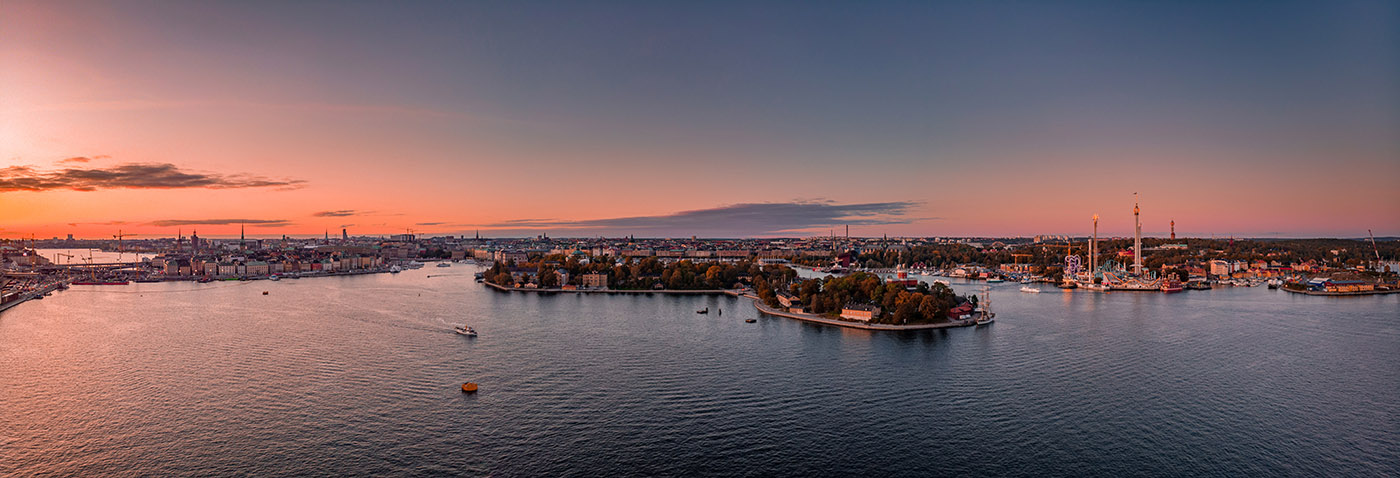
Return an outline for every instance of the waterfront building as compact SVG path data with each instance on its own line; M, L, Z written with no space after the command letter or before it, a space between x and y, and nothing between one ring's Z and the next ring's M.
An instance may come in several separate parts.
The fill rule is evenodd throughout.
M840 317L847 319L868 322L880 314L880 307L871 305L859 304L851 304L843 307Z
M580 285L586 288L603 289L608 287L608 276L603 273L595 273L584 273L580 278Z

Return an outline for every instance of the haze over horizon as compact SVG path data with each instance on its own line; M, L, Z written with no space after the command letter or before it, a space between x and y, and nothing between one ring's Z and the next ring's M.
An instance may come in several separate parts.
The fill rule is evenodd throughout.
M256 237L404 233L500 236L804 237L845 226L860 236L1017 236L1088 233L1097 213L1102 236L1132 235L1133 193L1140 193L1145 236L1165 236L1173 219L1179 237L1358 237L1400 234L1400 3L1380 1L1317 2L827 3L715 4L498 2L3 2L0 10L0 237L108 237L116 233L236 237L241 223Z

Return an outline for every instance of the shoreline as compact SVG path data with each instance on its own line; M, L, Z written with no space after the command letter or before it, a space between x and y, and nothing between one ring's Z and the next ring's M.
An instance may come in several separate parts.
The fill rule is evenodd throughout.
M481 283L498 291L505 292L561 293L606 294L659 294L682 295L722 295L739 296L739 294L730 290L718 289L692 290L629 290L607 289L575 289L571 290L557 289L525 288L507 287L485 281Z
M751 299L755 308L762 314L792 319L812 323L866 330L899 331L930 330L974 326L976 321L972 319L951 321L942 323L907 325L885 324L874 324L833 319L809 314L798 314L781 311L769 307L755 296L744 295L743 297Z
M53 282L38 290L22 295L17 299L0 305L0 313L24 303L59 289L61 285L71 285L71 279L67 279ZM386 269L373 269L369 270L339 271L325 273L311 273L294 277L279 276L279 280L292 280L304 278L335 277L376 274L381 273L391 273ZM264 280L270 280L272 275L241 278L226 278L213 280L207 283L232 282L240 282ZM190 276L176 278L162 277L161 280L147 283L192 282L203 284L203 282L198 282L199 277ZM143 282L131 281L127 285ZM93 287L116 287L103 285Z
M679 295L726 295L738 298L750 299L755 308L760 314L831 326L868 330L891 331L908 331L941 329L974 326L976 321L971 319L929 324L902 325L888 324L874 324L839 320L808 314L797 314L770 308L755 296L732 290L612 290L598 289L574 290L552 289L534 289L507 287L485 281L481 283L499 292L568 293L619 294L652 294L657 293Z

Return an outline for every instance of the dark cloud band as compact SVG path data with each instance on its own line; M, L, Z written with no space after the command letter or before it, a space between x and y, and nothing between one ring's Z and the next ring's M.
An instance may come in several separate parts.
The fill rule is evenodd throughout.
M0 169L0 192L65 190L90 191L109 189L184 189L195 188L218 189L257 188L298 188L305 184L305 180L275 179L243 174L228 175L185 171L172 164L127 163L105 168L68 168L53 170L42 170L27 166L13 166Z
M710 237L746 237L801 232L838 225L867 226L911 223L914 219L906 216L918 203L907 201L843 204L827 202L755 203L738 204L708 209L685 211L667 215L627 217L574 221L539 219L519 219L483 226L494 229L563 229L580 232L599 233L643 234L664 236L687 235L704 235Z

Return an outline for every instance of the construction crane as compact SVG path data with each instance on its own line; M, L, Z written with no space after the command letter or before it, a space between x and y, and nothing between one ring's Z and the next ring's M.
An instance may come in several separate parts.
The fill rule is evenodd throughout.
M123 234L121 230L117 234L112 236L112 237L118 240L118 252L123 252L122 240L125 237L139 236L139 234Z
M71 264L73 258L78 256L70 255L72 254L60 253L55 253L55 259L56 259L61 256L67 258L67 262Z
M1381 267L1380 262L1381 262L1381 258L1378 251L1372 230L1368 229L1368 235L1373 246L1373 251L1375 255L1377 263L1376 267L1378 271Z

